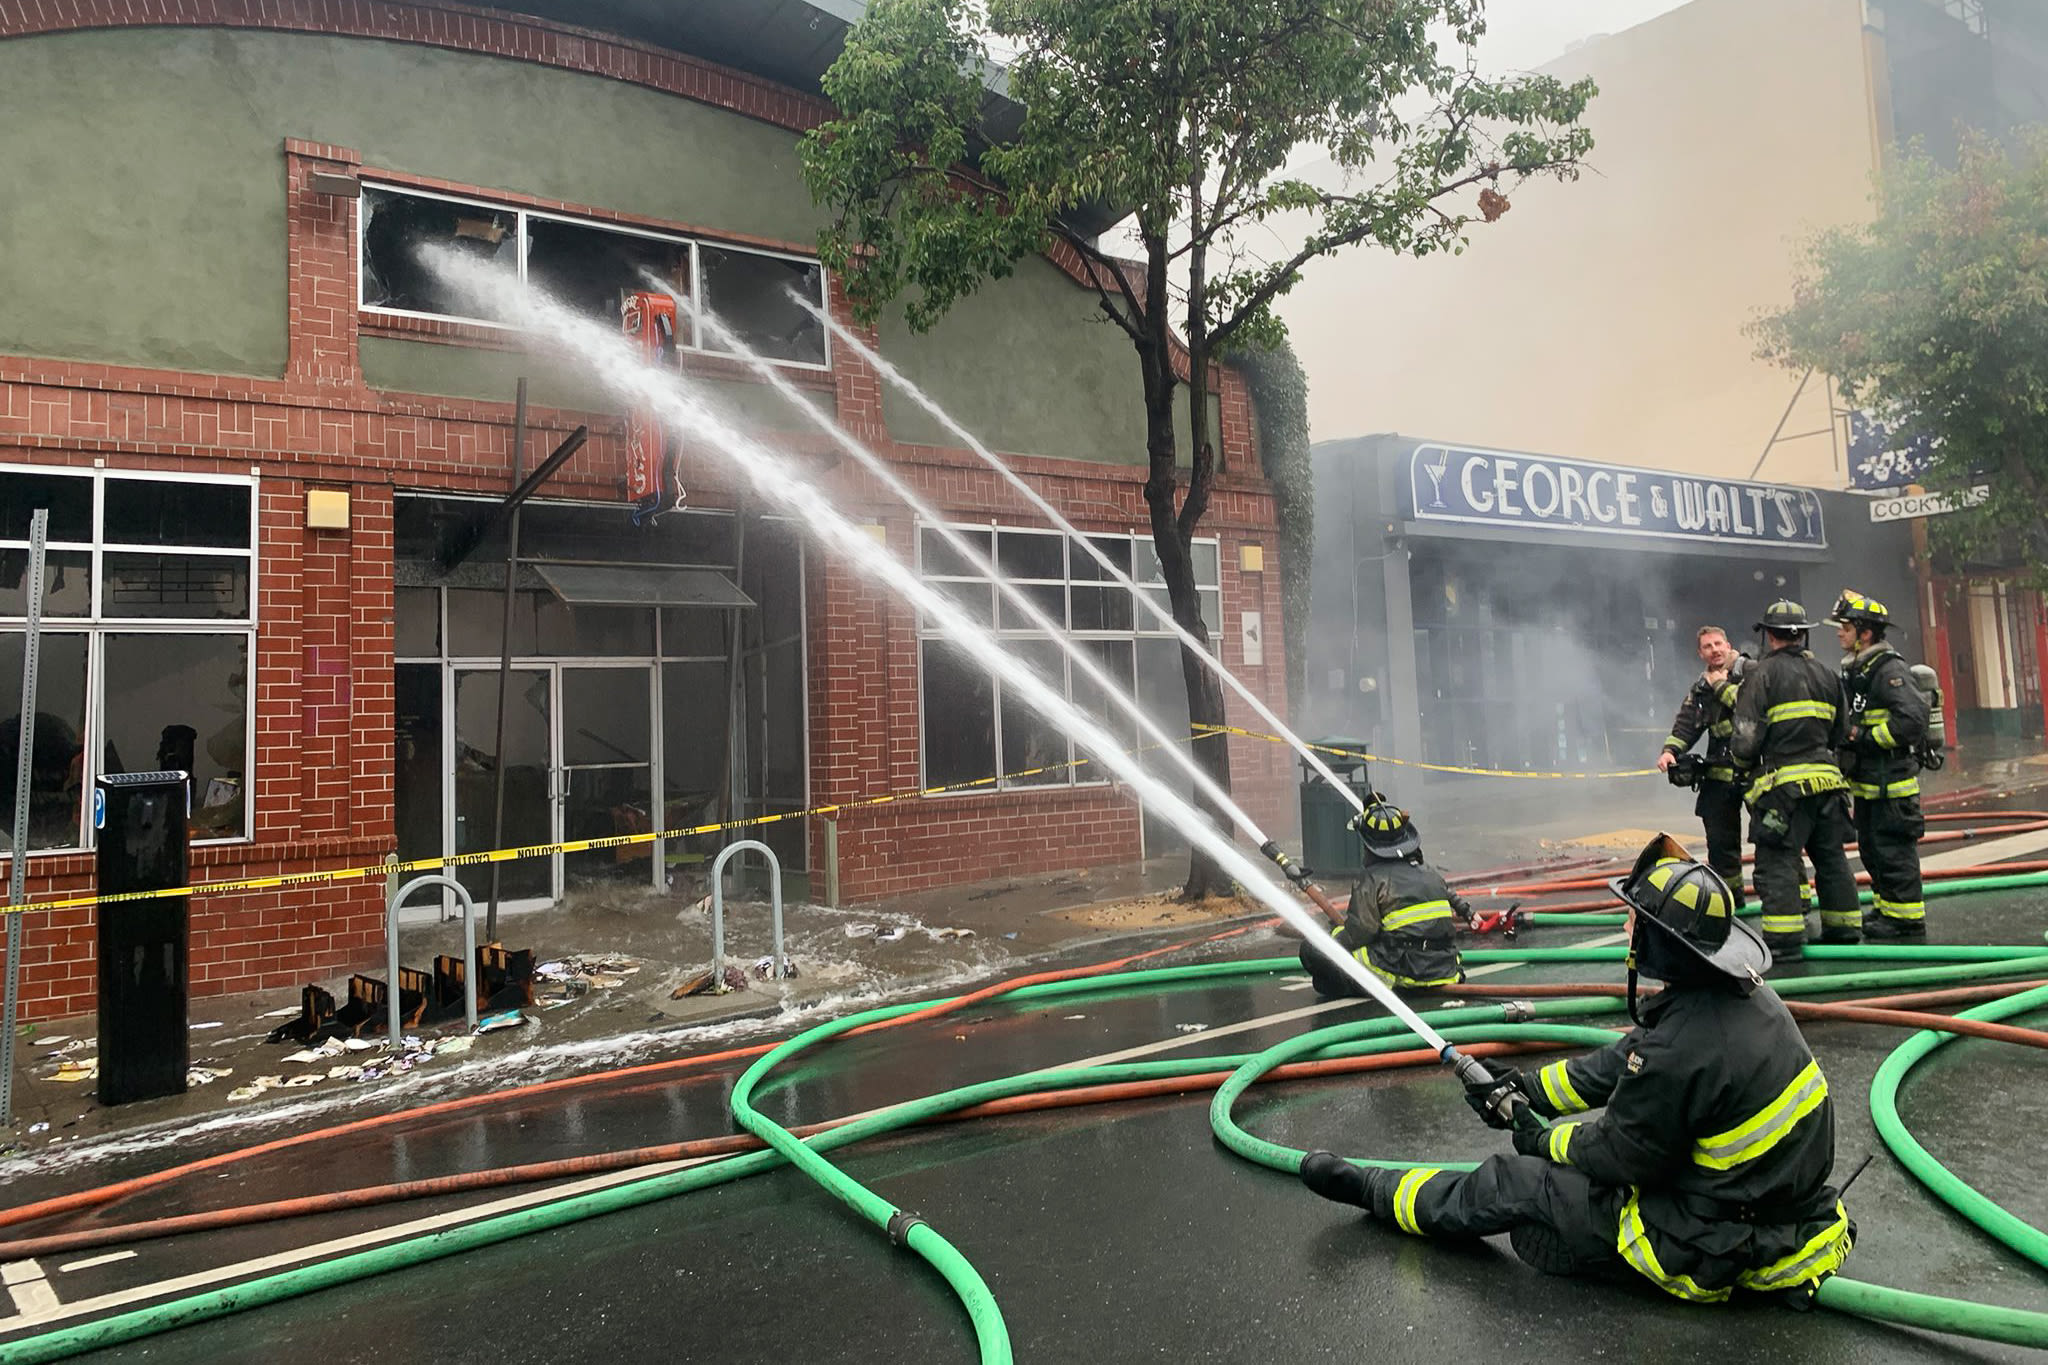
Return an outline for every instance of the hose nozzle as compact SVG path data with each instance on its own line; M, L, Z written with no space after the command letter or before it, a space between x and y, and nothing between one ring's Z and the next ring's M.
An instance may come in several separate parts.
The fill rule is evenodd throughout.
M1277 865L1288 878L1300 887L1306 887L1312 878L1311 872L1306 868L1292 862L1276 842L1270 839L1261 845L1259 851Z

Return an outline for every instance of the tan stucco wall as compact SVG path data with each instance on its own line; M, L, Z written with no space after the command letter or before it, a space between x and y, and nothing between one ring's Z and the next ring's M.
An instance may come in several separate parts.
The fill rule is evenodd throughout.
M1384 430L1634 465L1745 475L1763 450L1798 384L1798 376L1757 360L1744 324L1789 295L1795 244L1815 229L1868 215L1873 149L1858 0L1697 0L1660 18L1582 48L1544 69L1564 77L1594 76L1601 91L1588 116L1597 140L1590 171L1575 183L1526 186L1502 223L1475 226L1466 254L1413 261L1364 250L1317 264L1282 308L1310 377L1312 431L1318 441ZM1840 487L1831 440L1825 435L1777 445L1761 474L1766 479ZM1789 435L1828 427L1827 401L1818 375L1783 429Z

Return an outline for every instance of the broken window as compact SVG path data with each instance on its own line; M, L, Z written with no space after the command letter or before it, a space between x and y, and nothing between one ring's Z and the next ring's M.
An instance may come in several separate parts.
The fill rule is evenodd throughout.
M440 279L421 252L424 247L443 247L517 270L520 215L513 211L435 196L365 186L361 198L361 300L362 306L473 320L478 309Z
M824 328L817 318L790 296L792 291L815 305L822 305L822 271L816 262L706 245L699 248L704 305L754 352L768 359L822 367L827 359ZM703 350L726 350L708 332L700 339Z
M690 291L690 247L687 242L599 228L536 215L528 215L525 256L528 281L574 311L617 325L623 297L628 293L664 288L686 297Z

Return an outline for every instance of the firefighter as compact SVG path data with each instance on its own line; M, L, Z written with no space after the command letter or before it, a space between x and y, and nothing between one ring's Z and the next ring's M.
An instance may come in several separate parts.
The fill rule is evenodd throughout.
M1739 910L1745 905L1742 880L1742 790L1729 752L1733 726L1733 710L1741 678L1751 660L1733 647L1721 626L1702 626L1697 633L1698 655L1706 667L1682 701L1657 761L1659 771L1670 774L1703 735L1706 742L1698 778L1695 811L1704 828L1708 864L1729 884Z
M1855 933L1861 924L1856 887L1843 847L1851 832L1846 783L1834 755L1846 741L1847 724L1839 675L1807 650L1810 623L1801 604L1782 599L1771 604L1758 624L1768 651L1748 672L1738 692L1731 751L1737 766L1757 770L1744 797L1751 811L1751 837L1756 849L1753 881L1763 910L1763 935L1779 963L1803 958L1806 924L1800 860L1802 852L1812 861L1824 933Z
M1549 1274L1635 1273L1688 1303L1723 1302L1735 1288L1805 1298L1849 1256L1855 1230L1831 1181L1835 1125L1826 1081L1782 1000L1761 980L1771 958L1758 933L1734 917L1731 888L1664 834L1649 843L1629 874L1609 883L1630 909L1629 1003L1635 1029L1606 1049L1544 1066L1533 1078L1511 1069L1467 1090L1467 1100L1492 1127L1512 1129L1516 1155L1495 1155L1467 1174L1431 1168L1363 1169L1327 1152L1308 1153L1299 1171L1310 1189L1418 1236L1477 1237L1506 1233L1521 1259ZM1665 983L1659 995L1638 1004L1638 972ZM1545 1125L1530 1115L1573 1116L1598 1107L1599 1117Z
M1468 903L1449 888L1441 874L1423 862L1419 834L1408 814L1376 792L1349 825L1361 836L1366 856L1364 869L1354 884L1344 922L1333 930L1338 943L1370 971L1398 989L1423 989L1454 985L1464 978L1453 936L1454 926L1472 916ZM1331 997L1365 993L1318 950L1305 944L1299 956L1320 995Z
M1920 801L1918 749L1927 733L1931 705L1915 684L1908 663L1886 639L1890 614L1883 603L1845 590L1831 614L1843 649L1842 678L1849 710L1847 743L1840 762L1855 799L1854 822L1860 857L1873 882L1873 913L1861 921L1861 933L1873 939L1924 939L1925 915L1918 844L1925 827ZM1856 942L1858 934L1846 927L1824 933L1823 941Z

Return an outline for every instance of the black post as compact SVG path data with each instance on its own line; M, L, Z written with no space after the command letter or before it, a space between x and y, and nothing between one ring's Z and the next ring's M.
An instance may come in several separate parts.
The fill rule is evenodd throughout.
M502 606L501 652L496 701L494 756L494 813L491 849L503 848L506 766L504 753L506 698L510 668L520 546L521 510L516 502L509 511L508 544ZM527 380L523 376L517 381L513 443L510 460L510 481L516 490L522 478L526 432ZM490 864L490 883L484 941L497 943L497 918L500 900L502 862Z
M189 1062L188 985L188 897L175 896L100 903L96 910L98 985L98 1099L105 1106L185 1092ZM190 774L181 771L101 775L95 785L97 889L103 896L188 885Z

